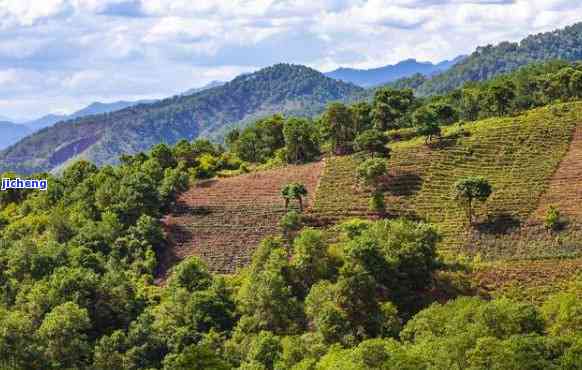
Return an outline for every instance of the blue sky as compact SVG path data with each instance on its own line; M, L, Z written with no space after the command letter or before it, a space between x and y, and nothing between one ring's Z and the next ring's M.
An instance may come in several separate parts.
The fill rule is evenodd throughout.
M50 112L71 112L92 102L165 97L217 80L223 80L279 62L301 63L325 71L341 66L364 68L381 66L409 58L427 61L438 61L471 52L476 46L508 40L518 40L531 33L548 31L582 20L582 1L574 0L321 0L0 0L0 115L21 119L34 117Z

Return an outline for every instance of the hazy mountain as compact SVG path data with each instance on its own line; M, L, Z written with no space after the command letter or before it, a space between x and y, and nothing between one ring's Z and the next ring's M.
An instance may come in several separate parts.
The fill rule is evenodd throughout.
M68 116L66 120L70 120L87 116L92 115L112 112L136 105L153 103L156 100L140 100L138 101L120 101L116 102L108 103L95 102L84 108Z
M51 126L60 121L66 120L68 116L67 115L49 114L36 119L31 121L25 122L22 124L34 131L41 129L45 127Z
M385 84L399 79L409 77L416 74L430 75L442 72L448 69L463 59L466 56L460 56L450 61L446 61L436 64L429 62L420 62L413 59L404 60L394 65L388 65L380 68L368 69L339 68L331 72L325 73L326 76L339 80L353 83L360 86L369 87Z
M100 164L116 162L121 154L143 151L160 142L174 143L183 138L190 140L215 133L227 125L250 120L278 112L297 115L311 115L321 112L328 102L350 98L364 92L362 88L326 77L321 73L305 66L280 64L241 76L224 85L187 96L177 96L150 104L143 104L123 109L112 113L93 115L54 125L27 137L15 145L0 153L0 171L10 169L25 173L55 169L73 158L82 157Z
M70 120L96 114L108 113L126 108L134 105L143 104L154 102L154 100L142 100L138 101L122 101L107 103L95 102L84 108L69 115L64 115L50 114L35 120L23 123L34 131L42 129L42 128L51 126L58 122Z
M201 87L190 89L185 92L181 94L185 96L189 95L192 95L199 92L213 88L222 86L227 82L219 81L211 81L211 82Z
M13 144L31 132L29 128L23 125L4 121L0 121L0 149L3 149Z

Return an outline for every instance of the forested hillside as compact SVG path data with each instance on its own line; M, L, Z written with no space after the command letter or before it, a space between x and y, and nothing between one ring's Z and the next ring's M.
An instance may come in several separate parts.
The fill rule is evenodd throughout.
M131 154L145 150L160 142L172 144L183 138L190 140L202 135L210 135L228 125L279 112L292 115L310 116L322 111L328 101L348 99L362 92L361 88L331 79L312 69L301 66L280 64L251 74L241 76L222 86L187 96L178 96L151 104L143 104L111 113L91 116L61 123L30 136L0 154L0 169L26 173L52 170L75 158L85 158L98 164L115 163L123 153Z
M0 192L0 369L190 370L195 369L327 370L344 369L580 369L582 352L581 223L579 209L567 205L582 202L575 186L582 178L579 160L582 149L582 64L556 62L525 67L511 74L428 99L415 98L411 90L377 89L371 102L330 103L318 119L273 115L227 133L224 148L205 140L181 140L174 145L156 144L151 150L121 157L118 165L98 167L87 161L77 161L57 175L35 174L49 180L48 191L10 189ZM235 86L246 87L257 75L246 75ZM277 85L277 69L270 70L274 79L260 82Z
M582 59L582 23L578 23L560 30L529 36L518 43L508 42L503 42L495 46L491 45L480 47L472 54L445 72L428 80L416 88L416 92L421 95L427 95L444 93L460 87L467 82L487 80L497 75L507 73L527 64L555 59L574 61Z

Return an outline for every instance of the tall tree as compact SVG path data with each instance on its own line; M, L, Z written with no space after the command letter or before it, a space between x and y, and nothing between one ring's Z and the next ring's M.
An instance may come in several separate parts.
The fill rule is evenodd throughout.
M357 129L355 126L355 121L351 111L348 107L341 103L336 102L328 105L328 106L322 117L322 122L324 125L327 135L331 139L332 148L335 154L345 154L352 151L353 141L357 133Z
M473 224L474 213L473 206L475 200L484 202L488 199L492 192L492 187L488 180L483 177L467 177L459 180L455 183L453 189L455 198L465 209L470 226Z
M382 131L399 127L400 121L412 107L415 101L414 95L412 89L397 90L389 88L382 88L375 92L372 115L375 128Z
M285 123L283 131L285 140L288 163L302 163L314 160L319 153L319 140L317 132L312 122L306 119L298 118L290 118Z

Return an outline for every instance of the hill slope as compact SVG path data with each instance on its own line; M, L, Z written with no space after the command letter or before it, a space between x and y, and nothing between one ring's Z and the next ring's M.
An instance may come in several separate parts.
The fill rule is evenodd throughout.
M49 114L35 120L23 123L34 131L51 126L58 122L71 120L97 114L109 113L112 112L140 104L145 104L155 102L152 100L143 100L141 101L122 101L107 103L95 102L69 115L63 114L62 115L56 114Z
M490 79L495 76L515 70L521 66L535 62L540 62L555 59L574 61L582 59L582 23L578 23L560 30L529 36L518 43L503 42L496 46L489 45L484 47L480 47L472 54L445 72L430 79L415 90L421 95L428 95L445 93L470 81L482 81Z
M349 68L340 68L324 74L327 76L339 80L352 83L364 87L371 87L391 82L403 78L409 77L418 73L425 75L430 75L445 71L466 57L460 56L451 61L445 61L435 64L428 62L419 62L414 59L410 59L402 61L394 65L390 65L378 68L364 70Z
M391 144L392 153L384 183L388 217L408 217L427 220L439 228L443 236L439 249L445 254L476 256L492 261L563 257L582 257L582 215L577 205L582 204L582 194L578 190L582 174L578 160L582 149L582 102L550 106L530 111L515 117L489 119L454 127L448 127L441 142L426 146L422 137ZM191 254L198 255L207 261L213 271L231 272L247 263L252 252L263 236L278 233L278 220L283 214L278 190L282 184L292 181L304 182L310 190L311 197L306 219L314 226L326 227L353 217L378 218L376 214L367 211L370 192L357 187L356 170L359 160L356 156L333 156L320 163L297 167L291 167L213 181L206 186L192 189L181 197L181 207L166 219L167 229L174 240L174 246L164 258L164 271L177 261ZM460 177L483 175L493 184L494 193L484 205L477 206L478 224L473 229L467 228L465 215L451 195L452 184ZM558 238L543 227L543 216L547 209L547 198L557 205L571 221ZM484 285L492 285L490 270L483 272ZM545 269L555 265L547 262Z
M305 184L308 191L312 196L307 200L307 208L311 205L323 164L321 162L306 165L286 167L282 169L271 170L224 179L212 180L201 184L180 196L179 205L174 213L166 217L164 221L172 243L172 249L166 250L162 258L160 276L164 274L175 262L191 255L196 255L204 259L213 271L223 273L232 273L238 268L248 265L255 247L265 236L279 234L279 220L285 213L284 204L280 194L281 189L286 183L297 182Z
M143 151L160 142L173 143L183 138L190 140L200 136L209 135L221 129L226 125L278 112L301 115L311 115L322 110L327 102L353 96L362 92L362 88L331 79L312 69L302 66L280 64L251 74L241 76L222 86L200 92L190 96L178 96L151 104L144 104L108 114L90 116L50 127L28 137L0 154L0 170L13 170L25 173L51 170L76 157L82 157L100 164L116 162L121 154Z
M447 129L443 141L427 147L421 138L393 144L393 153L388 165L390 170L385 179L385 198L388 214L393 217L402 216L425 219L439 226L444 236L443 248L491 259L545 257L582 254L580 225L582 221L577 207L566 207L565 203L580 204L582 199L579 192L564 194L556 201L551 194L563 192L578 186L580 171L577 159L582 146L582 140L573 140L573 135L582 125L582 103L572 103L533 110L517 117L486 120ZM371 194L354 186L358 160L354 157L334 157L327 161L312 212L324 224L356 216L369 217L368 200ZM479 220L476 230L466 229L466 217L451 195L452 184L459 178L479 175L487 177L493 185L494 193L487 203L478 207ZM545 196L549 196L572 219L568 229L559 241L546 231L539 216L545 214L548 205ZM564 183L565 173L574 177Z
M19 124L15 124L11 122L0 121L0 149L3 149L11 145L31 132L30 129L23 125Z

